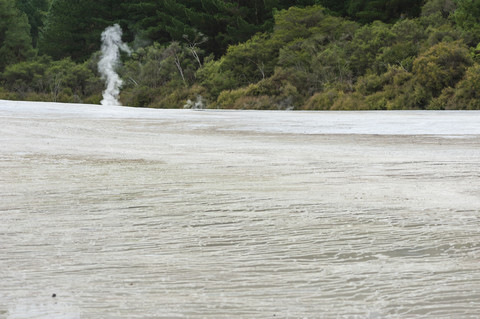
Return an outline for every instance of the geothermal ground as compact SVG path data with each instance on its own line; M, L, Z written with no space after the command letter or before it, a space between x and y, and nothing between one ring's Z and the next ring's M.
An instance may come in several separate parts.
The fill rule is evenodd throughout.
M354 318L476 318L480 312L480 112L286 112L154 110L85 105L0 101L0 318Z

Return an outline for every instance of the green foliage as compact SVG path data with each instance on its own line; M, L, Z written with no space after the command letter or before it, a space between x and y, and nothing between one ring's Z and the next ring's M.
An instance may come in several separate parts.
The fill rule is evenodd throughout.
M378 72L386 72L388 66L397 65L408 71L412 70L413 61L420 51L422 43L426 40L427 35L422 26L414 20L401 20L392 26L391 31L393 35L393 40L390 45L388 45L380 49L373 64L373 69Z
M71 57L73 61L78 61L82 62L86 60L96 51L100 49L100 38L101 34L105 28L117 22L121 22L127 13L122 11L118 1L110 0L53 0L45 22L45 25L39 41L39 47L40 53L48 55L55 59L61 59L67 57Z
M206 87L209 92L212 99L215 99L222 90L229 90L255 83L272 75L283 48L289 45L293 45L319 32L319 27L321 23L327 16L323 7L319 6L313 6L302 9L293 7L287 10L282 10L275 15L275 27L273 33L270 35L262 33L254 36L246 42L229 47L227 53L219 60L208 63L199 73L200 84ZM278 66L287 66L285 59Z
M202 76L202 85L215 93L208 97L216 99L214 106L225 108L267 108L264 103L270 103L270 108L278 109L280 92L269 87L266 83L275 83L274 79L282 78L285 87L294 88L292 96L295 103L291 103L295 108L340 110L345 109L422 109L427 107L432 99L440 94L443 88L454 85L461 79L465 70L472 62L467 49L462 43L453 41L460 36L446 19L438 13L414 20L405 19L391 25L378 21L362 27L341 18L329 16L322 7L293 8L279 12L275 17L276 24L272 35L259 35L244 43L230 48L226 55L219 60L210 62L207 68L199 72ZM274 61L263 73L258 67L259 62ZM443 40L451 42L438 42Z
M48 11L49 5L50 0L16 0L16 5L19 10L23 12L27 15L29 24L31 28L30 31L34 47L36 47L38 40L40 31L43 26L44 20Z
M273 109L274 105L273 98L266 95L258 95L254 96L249 94L252 88L250 85L249 87L228 91L224 91L221 93L213 107L225 109L258 109L260 110Z
M296 6L303 7L320 2L313 0L289 0L255 0L233 1L203 0L149 0L140 2L131 0L123 2L122 6L130 15L130 28L134 30L144 38L152 42L158 42L162 43L175 41L182 42L184 37L193 38L199 34L205 36L207 40L204 45L206 52L219 57L226 52L229 46L249 40L254 34L271 31L274 24L273 17L276 11ZM332 8L339 6L328 1L319 1L323 2L330 2Z
M331 14L342 16L346 15L346 4L350 1L346 0L320 0L315 2L315 4L318 4L328 9L333 13Z
M313 6L301 9L295 7L278 12L275 16L276 25L272 34L257 34L248 41L231 47L226 54L219 60L208 63L198 74L201 84L211 93L210 98L215 99L222 90L229 90L266 80L271 76L275 77L287 75L295 89L302 94L309 94L328 82L337 80L344 81L351 80L351 72L348 67L348 59L344 48L346 44L352 37L357 28L356 24L340 18L328 16L322 6ZM277 66L281 72L275 72Z
M355 86L355 92L364 97L364 102L369 109L425 109L433 104L438 105L440 100L435 98L433 103L432 98L437 97L442 91L446 92L446 88L453 87L463 76L467 67L473 63L466 46L459 42L453 42L447 43L443 42L434 46L418 56L414 61L411 71L400 64L395 66L389 65L385 73L370 73L358 79Z
M103 84L97 72L101 32L109 25L120 23L126 32L125 38L136 51L117 69L124 82L120 100L125 104L138 107L183 107L189 100L206 102L211 108L260 109L362 110L479 108L480 16L480 2L475 0L244 0L240 1L200 0L119 0L0 0L0 98L6 98L99 103ZM38 41L39 57L32 47Z
M453 14L454 20L458 26L466 32L466 37L470 39L472 44L473 43L477 44L480 40L480 1L476 0L455 0L456 5L457 7Z
M290 81L289 74L278 68L273 76L262 80L255 84L251 84L245 87L234 90L226 90L222 91L213 107L221 108L246 109L275 109L279 110L292 109L296 109L302 104L303 100L297 89Z
M343 91L336 89L328 89L321 92L316 93L307 100L303 108L306 110L331 110L335 108L335 104L340 100L340 96L343 96L345 94Z
M30 90L35 91L45 91L47 88L47 83L45 83L44 78L46 71L51 63L51 59L45 56L36 59L15 64L8 66L2 75L5 85L5 87L12 91L21 92L26 92Z
M307 94L317 91L329 83L337 81L348 82L352 81L352 73L350 67L350 58L347 52L347 47L349 42L353 37L358 26L354 23L340 18L326 16L322 19L320 19L305 32L308 37L296 39L284 45L280 50L279 61L278 65L284 69L288 69L297 86L298 90ZM308 10L304 12L308 15Z
M222 64L225 58L223 57L218 60L210 60L205 62L203 68L197 71L197 78L202 86L206 88L207 94L208 99L215 100L222 91L226 90L230 90L235 88L239 86L236 82L234 74L230 70L226 70L222 68Z
M151 46L144 48L140 48L133 53L131 59L126 62L123 69L119 70L120 74L125 81L121 97L123 102L128 105L136 107L156 107L160 108L173 107L182 107L191 94L200 94L198 88L192 89L196 80L196 70L201 67L189 47L183 46L176 42L166 46L155 43Z
M465 76L457 85L454 89L450 87L443 90L440 96L432 101L429 107L431 109L457 109L480 110L480 64L476 64L466 70Z
M355 75L358 76L365 74L367 70L371 68L375 61L378 53L382 51L386 47L391 46L395 41L395 35L392 31L390 26L379 21L375 21L372 25L367 25L357 30L351 43L349 48L350 66ZM373 66L378 69L378 65Z
M26 60L34 55L30 33L30 28L27 17L24 13L19 11L12 0L0 0L0 73L7 65L17 63Z
M385 73L381 74L382 89L366 96L366 103L370 109L385 109L390 110L413 109L422 108L422 96L416 91L417 87L412 82L413 74L399 66L390 66Z
M19 98L29 99L29 96L42 96L46 99L54 101L75 102L80 102L84 99L93 96L98 95L102 86L99 78L90 67L88 63L76 64L69 58L57 61L52 61L50 57L43 56L32 60L18 63L8 66L1 75L5 88L18 94Z
M265 78L273 74L273 71L276 64L279 46L274 43L267 34L257 34L246 42L234 46L230 46L220 65L220 72L231 73L235 80L237 85L243 85L256 82Z
M320 6L313 6L304 9L292 7L287 10L282 10L275 15L275 28L274 37L283 43L287 43L298 39L310 37L314 31L314 27L317 25L327 16L324 8Z
M379 75L371 73L359 78L355 86L355 93L363 98L364 108L368 109L381 110L404 109L412 109L419 108L419 102L414 92L415 88L413 87L412 80L413 75L401 66L389 66L386 72Z
M15 92L10 91L2 87L0 87L0 100L19 100L20 98L20 96ZM38 99L36 100L40 100L42 99Z
M304 107L305 109L310 110L364 110L368 109L367 105L363 96L355 92L346 92L343 90L336 88L332 88L327 90L320 93L317 93L310 98L306 103Z
M350 0L347 6L347 11L350 16L355 18L362 23L368 23L379 20L379 21L390 22L401 17L414 17L418 16L421 10L422 0Z
M453 87L463 76L467 67L472 64L472 59L466 46L460 42L442 42L432 47L422 54L414 61L413 66L414 81L425 89L426 93L433 97L438 96L444 87Z
M98 87L101 87L98 78L94 77L92 70L88 69L86 63L80 64L75 63L69 59L71 58L65 58L65 59L53 62L47 70L45 74L48 81L50 90L54 97L55 100L59 94L66 91L68 95L74 95L75 99L81 99L79 97L94 94Z
M456 7L454 0L427 0L423 7L422 8L421 15L424 16L429 16L438 14L442 16L443 18L447 18L455 11Z

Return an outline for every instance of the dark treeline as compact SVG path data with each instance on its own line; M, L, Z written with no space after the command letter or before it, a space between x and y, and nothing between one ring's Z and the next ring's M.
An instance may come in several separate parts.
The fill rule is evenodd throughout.
M344 1L322 0L167 0L0 0L0 98L11 99L96 103L100 102L103 85L96 67L99 58L100 34L108 26L118 22L124 30L124 39L134 51L131 56L124 56L118 71L124 81L121 99L124 104L139 107L181 107L201 102L213 108L267 109L480 109L480 8L480 0L351 0Z

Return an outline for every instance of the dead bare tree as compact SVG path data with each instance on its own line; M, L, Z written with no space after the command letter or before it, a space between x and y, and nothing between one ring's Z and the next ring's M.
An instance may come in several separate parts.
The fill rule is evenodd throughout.
M194 58L197 62L199 66L199 68L202 68L202 63L198 53L199 49L198 47L202 44L206 42L208 38L200 32L197 32L194 37L193 39L190 39L188 35L184 34L183 37L186 41L187 43L187 47Z

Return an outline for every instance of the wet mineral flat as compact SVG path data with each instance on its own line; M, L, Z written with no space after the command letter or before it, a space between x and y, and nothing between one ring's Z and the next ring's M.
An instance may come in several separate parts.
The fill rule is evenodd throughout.
M0 318L406 318L476 318L480 312L480 112L296 112L155 110L87 105L0 101Z

